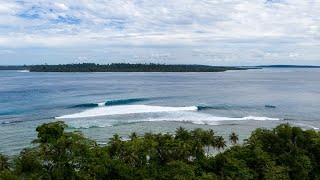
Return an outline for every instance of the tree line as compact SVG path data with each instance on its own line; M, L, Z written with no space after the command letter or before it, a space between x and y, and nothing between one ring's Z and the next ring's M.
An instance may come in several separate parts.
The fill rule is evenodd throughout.
M64 122L50 122L37 127L38 137L33 141L34 147L23 149L18 156L10 157L0 154L0 179L77 179L197 179L201 180L212 179L237 179L241 180L252 179L320 179L320 133L313 130L303 130L298 127L293 127L288 124L282 124L272 129L256 129L242 145L238 144L238 137L237 133L231 133L228 140L233 145L227 148L227 141L212 130L195 129L190 131L181 127L175 130L175 134L155 134L150 132L143 134L132 133L129 140L124 140L116 133L105 146L98 145L95 141L85 138L80 131L69 132L64 130L68 127ZM217 154L213 156L211 150L218 150Z
M202 65L176 65L156 64L152 63L146 64L140 64L118 63L106 64L102 65L93 63L83 63L79 64L70 64L50 65L44 64L46 65L37 65L29 66L30 72L221 72L229 70L245 70L245 68L227 67L210 66Z
M22 66L0 66L0 70L29 70L30 69L29 66L24 65Z

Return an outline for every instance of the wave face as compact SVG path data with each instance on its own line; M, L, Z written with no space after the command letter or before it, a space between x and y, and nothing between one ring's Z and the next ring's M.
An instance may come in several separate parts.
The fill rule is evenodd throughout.
M134 99L129 99L113 100L108 101L104 104L107 106L118 105L124 105L133 103L140 102L148 100L147 98L132 98Z
M197 109L200 110L217 109L229 109L229 107L227 106L197 106Z
M182 107L170 107L158 106L138 105L121 105L117 106L108 106L91 109L78 113L56 117L56 119L62 119L79 118L94 117L99 116L120 115L128 114L145 113L165 112L180 111L196 111L197 107L196 106Z
M99 103L88 103L84 104L81 104L73 106L72 108L85 108L98 107L99 105Z
M127 99L113 100L109 100L105 102L101 103L86 103L73 106L71 107L74 108L93 108L101 106L108 106L123 105L130 104L138 102L140 102L148 100L147 98L134 98L132 99Z

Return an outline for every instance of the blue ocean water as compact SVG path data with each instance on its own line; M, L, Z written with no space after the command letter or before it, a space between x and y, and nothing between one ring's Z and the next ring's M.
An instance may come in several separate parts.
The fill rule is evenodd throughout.
M320 69L294 69L267 68L243 71L231 71L215 73L39 73L12 71L0 71L0 152L8 154L17 154L22 148L30 146L30 142L36 137L35 128L42 123L61 120L65 121L69 126L68 130L81 130L87 137L95 139L100 143L106 143L115 132L126 138L132 131L141 134L148 132L174 132L175 128L181 126L191 129L198 127L212 129L225 136L234 130L243 139L247 138L254 129L258 127L270 128L285 122L307 129L318 129L320 125L319 117L320 111Z

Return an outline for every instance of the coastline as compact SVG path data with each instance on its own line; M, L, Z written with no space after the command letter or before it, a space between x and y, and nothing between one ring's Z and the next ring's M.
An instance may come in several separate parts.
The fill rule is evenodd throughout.
M239 70L258 69L262 68L248 67L243 67L221 66L195 65L190 65L174 64L170 65L162 64L137 64L115 63L103 65L91 63L83 63L81 64L73 64L51 65L41 65L19 66L0 66L0 70L27 70L31 72L223 72L231 70Z

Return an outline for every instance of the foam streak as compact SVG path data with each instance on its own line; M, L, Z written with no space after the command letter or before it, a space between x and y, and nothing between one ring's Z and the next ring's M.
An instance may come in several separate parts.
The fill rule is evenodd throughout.
M128 114L143 113L147 113L164 112L185 111L196 111L197 107L196 106L182 107L168 107L158 106L138 105L121 105L117 106L112 106L100 107L88 110L78 113L56 117L56 119L63 119L78 118L95 117L99 116L118 115Z

